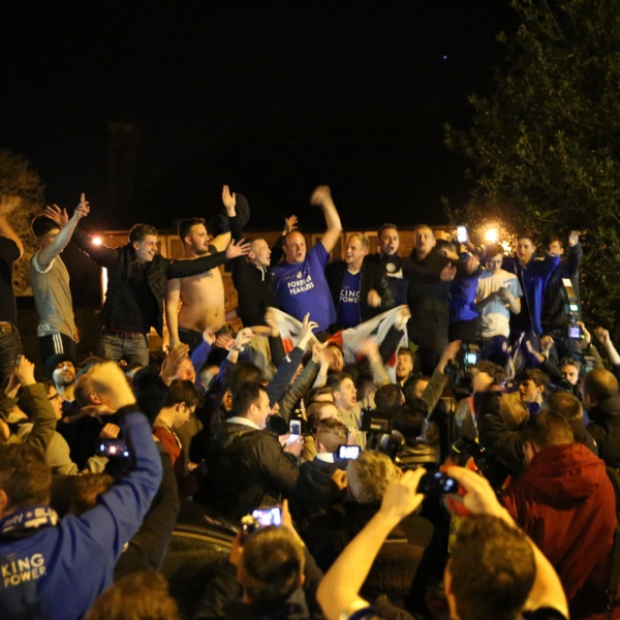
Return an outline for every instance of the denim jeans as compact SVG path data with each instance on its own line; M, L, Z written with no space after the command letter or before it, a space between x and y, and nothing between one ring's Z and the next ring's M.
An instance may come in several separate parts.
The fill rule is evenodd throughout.
M141 334L132 334L124 335L116 334L104 331L100 338L98 348L98 354L103 358L114 361L118 361L122 359L126 360L128 364L138 363L144 366L148 365L149 361L149 357L148 336Z

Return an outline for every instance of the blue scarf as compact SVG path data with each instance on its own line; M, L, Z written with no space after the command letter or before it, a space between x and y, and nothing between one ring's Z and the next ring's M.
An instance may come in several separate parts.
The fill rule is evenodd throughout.
M34 505L15 510L0 520L0 535L20 530L33 529L49 526L55 526L58 521L58 515L53 509L45 505Z

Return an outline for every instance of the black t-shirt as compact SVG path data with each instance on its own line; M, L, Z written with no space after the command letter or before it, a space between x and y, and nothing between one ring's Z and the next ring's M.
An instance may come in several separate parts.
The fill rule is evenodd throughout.
M120 304L121 312L117 314L113 325L107 325L107 327L146 334L150 331L150 327L156 325L158 313L157 302L150 288L147 277L148 263L141 264L134 262L131 266L129 275L121 293Z
M16 305L12 282L13 264L19 257L20 252L18 247L14 241L0 235L0 321L16 323L17 317Z

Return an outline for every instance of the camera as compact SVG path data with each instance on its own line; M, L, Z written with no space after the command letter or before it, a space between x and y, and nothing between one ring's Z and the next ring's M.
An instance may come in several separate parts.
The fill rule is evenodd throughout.
M479 360L479 345L464 343L453 361L448 362L444 370L444 374L450 379L453 387L460 387L465 392L469 393L469 388L473 375L472 369L475 367Z
M470 458L473 458L475 464L479 471L489 482L494 490L499 490L510 473L506 466L495 457L487 453L484 447L469 437L462 436L451 446L451 453L459 465L464 466Z
M459 483L453 478L442 472L428 472L423 475L418 483L417 492L429 496L434 496L452 493L457 493L459 488Z
M369 432L380 433L385 433L389 432L390 420L390 416L368 407L361 409L360 430Z

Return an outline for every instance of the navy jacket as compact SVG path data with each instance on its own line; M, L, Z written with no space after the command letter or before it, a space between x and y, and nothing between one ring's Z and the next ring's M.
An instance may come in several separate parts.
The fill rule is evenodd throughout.
M524 294L529 310L529 316L532 329L538 337L542 334L541 318L542 314L543 299L546 286L552 274L557 267L560 261L560 256L547 256L542 260L532 258L525 268L521 266L517 257L505 257L503 261L502 268L509 272L517 275L521 281Z

